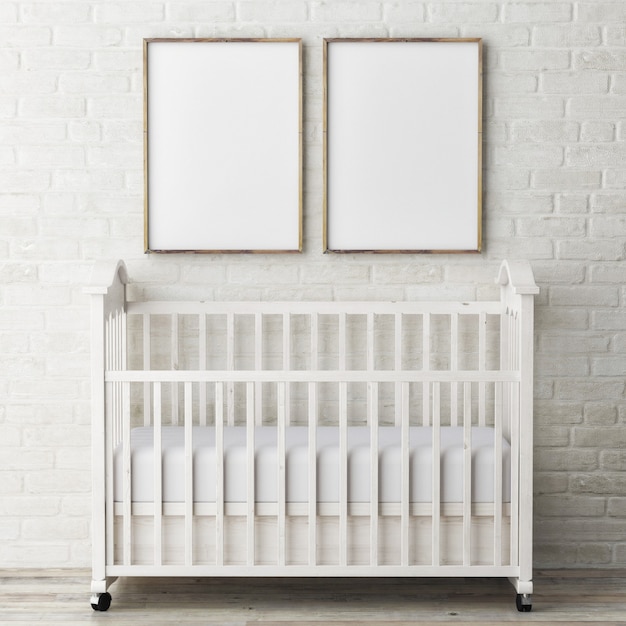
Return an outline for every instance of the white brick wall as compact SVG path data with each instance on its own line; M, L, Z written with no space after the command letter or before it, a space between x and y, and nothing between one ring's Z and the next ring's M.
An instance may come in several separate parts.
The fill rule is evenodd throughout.
M148 295L232 298L364 298L471 297L494 293L490 282L500 257L525 257L532 262L543 291L537 305L536 370L536 562L542 566L624 566L626 562L626 203L626 4L621 0L574 1L524 0L373 1L369 0L162 0L5 0L0 11L0 567L89 565L89 400L88 307L81 290L94 259L124 257ZM341 36L482 36L485 44L485 96L484 253L480 256L330 256L321 254L321 38ZM304 254L297 256L143 256L142 251L142 38L159 36L303 36L305 47L305 211Z

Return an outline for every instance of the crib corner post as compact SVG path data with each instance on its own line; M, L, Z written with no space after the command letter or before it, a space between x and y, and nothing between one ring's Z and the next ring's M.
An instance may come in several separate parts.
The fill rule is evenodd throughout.
M502 317L501 338L501 365L503 369L517 370L519 377L519 404L517 411L519 422L519 470L518 474L519 530L517 541L519 560L519 577L512 581L519 594L526 596L532 592L533 501L533 427L534 411L533 407L534 395L533 389L534 369L534 296L539 293L530 265L527 261L502 261L497 281L501 288Z
M107 365L107 317L112 310L126 309L126 291L125 287L128 282L128 275L123 261L119 261L115 264L113 272L111 263L99 263L94 266L90 283L83 291L90 296L91 362L91 396L92 500L92 595L105 595L107 586L106 569L106 425L105 372Z

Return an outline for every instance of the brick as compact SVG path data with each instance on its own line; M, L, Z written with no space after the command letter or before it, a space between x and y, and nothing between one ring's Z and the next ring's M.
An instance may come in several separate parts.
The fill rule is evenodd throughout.
M522 142L542 143L559 142L573 142L577 141L579 132L579 124L574 122L551 120L547 121L539 120L521 120L511 122L510 129L511 139L517 143Z
M543 400L539 399L535 401L534 409L536 418L540 418L541 423L546 424L562 425L577 424L582 423L583 419L582 406L580 402L557 402L552 399L548 400Z
M18 567L23 568L26 563L33 563L40 567L59 567L60 564L68 563L69 555L69 551L67 542L55 544L52 540L44 544L38 542L34 545L30 545L15 541L0 546L0 561L7 567Z
M614 450L610 450L602 451L600 456L602 469L615 472L626 472L626 450Z
M509 96L513 93L526 94L537 92L538 81L537 77L529 73L515 72L498 73L494 72L491 76L489 82L490 92L495 96ZM492 139L491 133L485 135L490 139Z
M615 140L615 126L612 122L595 121L590 122L583 122L581 125L581 133L580 138L582 142L609 142Z
M384 18L385 22L423 22L425 18L425 9L424 2L413 2L409 0L401 2L387 2L384 6Z
M365 1L356 3L346 2L312 2L310 5L310 19L314 21L331 22L355 22L378 21L382 18L382 5L378 2L369 2Z
M604 450L608 448L623 448L626 444L626 430L621 426L612 427L606 426L602 429L596 428L592 428L574 427L574 446L581 448L586 448L590 447L599 448Z
M558 306L578 306L582 305L605 306L618 306L619 302L619 297L616 286L585 286L568 287L564 286L554 286L550 288L550 304Z
M516 219L516 233L521 236L528 237L528 236L547 237L555 239L559 239L567 237L584 237L586 234L586 220L583 218L571 217L533 216L529 219L523 218Z
M58 85L59 91L74 94L102 94L124 93L130 91L130 82L127 77L114 74L106 75L90 73L72 73L63 75L59 78ZM127 106L127 102L123 101Z
M146 23L151 22L158 22L163 20L165 15L164 5L162 3L133 1L126 2L109 2L94 6L94 19L96 23L119 23L124 24L136 22Z
M596 240L594 241L578 240L557 242L557 251L559 259L568 260L582 260L584 259L596 261L618 261L624 259L624 245L618 240Z
M565 104L562 98L554 97L540 97L495 98L494 110L496 116L514 119L547 119L562 118L565 110Z
M235 5L231 2L223 2L217 1L209 2L183 2L169 3L166 5L167 17L174 22L182 22L189 21L194 22L213 21L233 21L235 18Z
M605 283L620 284L624 279L624 269L621 264L610 263L606 264L592 264L589 268L589 278L591 283Z
M576 20L582 22L598 22L604 24L615 22L622 22L626 21L626 8L621 2L609 1L603 1L599 0L595 2L579 2L577 6L577 11Z
M42 171L31 171L21 170L19 171L0 171L0 188L5 193L31 193L44 191L48 189L50 185L50 174Z
M375 284L403 284L408 285L430 283L440 283L442 276L442 269L434 266L421 267L415 264L397 265L384 265L378 264L373 267L373 274L372 279ZM364 275L364 279L368 276L369 270Z
M599 330L623 330L626 326L626 312L620 311L607 311L597 310L592 312L592 328Z
M553 146L529 144L498 147L495 148L495 153L494 164L500 166L510 166L531 167L540 162L543 165L549 167L558 166L563 164L563 148L557 146Z
M568 103L568 111L570 116L586 119L605 119L611 121L618 119L626 106L626 97L620 96L603 97L583 96L577 96L571 98Z
M614 166L626 163L626 143L619 143L571 146L566 149L566 164L575 167L601 167Z
M15 3L5 2L0 5L0 23L6 24L7 23L14 23L18 21L18 5Z
M45 48L27 50L22 53L23 65L25 70L76 70L87 69L91 62L91 55L88 51L80 50Z
M337 282L342 282L362 284L368 284L370 281L370 267L366 265L355 265L345 266L333 263L329 264L308 264L301 269L300 281L304 284L327 284L335 282L332 276L337 276Z
M565 495L552 495L540 497L536 499L536 505L542 516L571 518L580 517L596 517L604 515L606 508L605 499L601 497L585 497Z
M542 352L553 353L557 353L561 355L581 353L585 354L590 353L607 352L609 348L609 338L604 335L574 334L570 332L562 335L552 334L542 334L540 338L540 344Z
M87 148L87 164L89 167L98 168L112 167L117 168L141 168L143 153L143 148L139 145L118 145L114 146L92 146Z
M67 138L67 126L64 121L51 123L43 121L41 122L34 122L5 125L0 126L0 142L7 144L18 144L22 146L26 144L34 144L61 143Z
M617 24L607 24L604 28L606 46L622 46L626 45L626 26Z
M545 47L564 48L569 49L579 47L599 46L602 42L601 28L597 25L582 24L584 25L572 24L565 25L555 24L537 24L532 31L532 45L540 47Z
M594 377L604 377L622 377L626 376L626 356L617 356L611 357L603 356L603 357L592 358L592 365L591 372Z
M596 380L588 380L569 380L557 381L557 398L571 401L575 399L589 401L607 400L611 398L616 399L621 399L624 392L624 383L611 381L603 382Z
M569 3L550 2L528 3L522 3L512 2L504 5L502 10L503 14L503 20L506 22L526 22L534 24L540 22L569 22L572 18L572 5Z
M596 193L591 196L590 202L592 213L603 213L607 214L614 213L621 214L624 210L624 196L620 194Z
M0 517L22 517L26 518L31 517L54 516L58 514L60 509L59 498L56 496L36 496L16 495L14 496L6 496L0 499Z
M614 497L609 499L607 512L609 516L614 517L619 517L623 518L626 517L626 497Z
M503 68L507 71L542 71L566 69L570 67L570 54L568 50L551 50L529 49L515 48L517 49L503 50L500 54L500 61Z
M602 72L546 72L541 75L540 80L540 92L551 94L607 94L609 90L609 75Z
M124 172L115 170L104 171L85 169L87 170L58 170L54 173L53 184L53 188L57 191L93 192L121 190L124 186Z
M610 188L618 188L622 189L626 188L626 170L620 169L616 170L612 169L607 169L605 172L605 185Z
M427 13L427 20L436 23L444 23L448 22L457 23L474 23L495 22L498 15L498 6L494 3L444 3L432 3L428 4Z
M123 71L142 71L143 65L143 54L141 49L135 50L98 50L93 53L92 69L108 72Z
M67 167L82 167L85 163L85 155L82 147L64 146L29 146L27 147L20 147L18 151L18 160L19 164L27 167L34 168Z
M538 370L542 372L542 375L560 377L576 377L587 376L589 373L589 364L587 356L581 357L568 356L565 360L561 355L553 356L537 355L535 358Z
M50 28L38 27L10 26L12 27L0 27L0 37L4 46L21 48L26 47L48 46L52 38L52 32Z
M76 24L90 21L91 17L91 6L87 3L53 2L34 2L30 3L21 3L21 22L28 24L34 23L39 24Z
M588 471L595 470L598 466L598 456L596 452L591 450L584 450L544 448L538 448L535 452L535 461L538 467L541 467L543 471L565 471L569 472L580 471Z
M85 101L82 97L52 96L40 97L42 96L29 96L21 99L19 105L19 113L21 117L44 118L74 118L85 116L86 106Z
M584 419L586 424L600 426L609 426L616 423L617 413L614 406L603 402L597 402L595 403L586 403L584 411Z
M57 88L57 75L53 72L47 73L38 71L36 80L34 80L32 75L22 72L8 72L0 76L0 89L6 94L26 95L35 94L47 94L54 93Z
M583 214L589 212L589 196L586 194L568 194L557 194L556 199L556 210L558 213L569 214Z
M580 494L613 495L613 494L626 492L626 473L610 473L606 472L603 474L574 474L570 480L570 487L573 494ZM609 524L604 524L603 529L597 528L598 535L607 533L606 534L608 540L612 534Z
M260 3L251 1L241 2L237 2L237 16L239 20L244 21L262 22L265 23L274 21L287 22L299 22L306 21L307 17L307 3L288 0L277 1Z
M572 168L562 168L560 169L541 169L533 172L531 183L534 188L541 189L551 189L560 190L565 189L572 190L589 189L600 188L602 176L600 171L581 170Z
M601 238L622 237L626 237L626 217L612 216L603 215L601 216L595 216L590 219L590 236Z

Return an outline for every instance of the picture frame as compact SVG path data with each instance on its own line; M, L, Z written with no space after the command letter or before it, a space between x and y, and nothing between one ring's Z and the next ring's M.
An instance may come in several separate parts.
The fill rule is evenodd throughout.
M324 174L323 243L325 252L424 253L455 253L480 252L482 244L482 40L478 38L390 39L325 39L323 43L324 101Z
M251 252L255 253L300 252L302 248L302 43L300 39L259 39L155 38L144 40L144 250L150 253L222 253Z

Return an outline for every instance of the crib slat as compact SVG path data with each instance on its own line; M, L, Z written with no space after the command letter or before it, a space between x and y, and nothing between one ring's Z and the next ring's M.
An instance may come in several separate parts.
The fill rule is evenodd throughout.
M154 383L153 390L154 401L153 403L154 411L153 424L154 422L153 461L154 483L154 510L153 514L154 536L154 565L158 566L162 564L162 395L162 388L161 383Z
M143 323L142 327L143 333L143 370L151 370L151 315L146 313L142 315L142 319ZM151 394L150 383L144 382L144 426L150 426L151 420Z
M283 332L282 340L283 360L283 368L286 372L291 370L291 316L289 312L285 312L283 315L283 324L282 328ZM287 383L286 388L286 397L285 401L286 407L286 424L288 427L291 423L290 396L291 387L290 383Z
M371 372L374 371L375 361L375 339L374 318L374 314L368 311L366 321L366 365L367 371Z
M123 467L123 532L124 536L123 543L123 561L124 565L130 565L132 558L132 528L131 505L132 498L131 487L132 483L131 468L131 434L130 411L130 383L122 383L122 413Z
M402 370L402 316L400 312L396 312L394 316L394 370L397 372ZM395 382L395 423L396 427L400 427L402 423L402 402L401 398L402 390L401 382Z
M219 566L223 565L224 557L224 441L223 437L224 429L224 384L219 382L215 384L215 426L216 432L215 436L216 455L216 526L216 565Z
M422 370L426 372L430 371L430 328L431 317L429 313L423 313L422 342L422 359L423 357ZM423 425L427 427L430 423L430 386L428 382L424 381L423 384L423 406L422 410L423 418Z
M207 315L203 313L198 315L199 329L198 339L199 347L199 370L205 370L208 368L207 339ZM207 387L206 383L199 383L199 425L206 426L207 422Z
M440 566L440 528L441 522L440 463L441 445L440 434L440 383L435 381L432 385L432 401L433 405L432 418L432 436L433 440L432 445L432 566Z
M342 567L347 565L347 487L348 477L347 472L348 468L347 461L347 383L340 381L339 386L339 491L339 563Z
M285 409L285 383L278 383L278 417L277 424L278 430L277 437L278 439L277 444L278 484L277 488L278 500L278 513L277 517L278 541L278 566L285 566L286 548L286 450Z
M256 313L254 322L255 326L254 363L254 367L256 372L262 371L263 367L263 317L261 313ZM262 422L263 384L258 381L255 385L255 411L257 422L260 426Z
M459 314L455 312L451 314L450 343L451 347L450 362L450 367L453 372L459 370ZM450 412L450 426L458 426L458 383L452 381L451 385Z
M502 563L502 487L503 483L502 468L502 383L496 383L496 400L495 404L494 427L494 508L494 565L499 567Z
M179 370L179 314L173 313L171 320L171 370ZM173 425L178 425L179 421L179 390L178 383L172 382L172 389L171 397L172 403L172 421Z
M409 510L410 488L409 455L410 444L409 439L409 384L404 381L401 385L401 471L402 478L401 481L401 566L408 566L409 562L410 547L409 538Z
M308 488L308 562L311 566L316 565L317 561L317 425L318 403L317 383L311 382L308 386L308 468L309 475Z
M511 431L510 439L511 469L511 533L510 564L519 564L519 534L520 530L519 525L519 482L520 478L519 474L520 422L520 413L519 409L520 397L520 392L518 384L512 384Z
M184 385L184 437L185 441L184 445L185 483L184 493L185 503L185 564L191 567L193 560L193 544L194 540L193 535L193 429L192 398L192 383L187 381Z
M464 403L463 416L463 437L464 441L463 456L463 564L467 566L471 565L471 527L472 505L472 415L472 392L471 383L466 382L463 386L463 399Z
M228 312L226 318L227 327L226 346L226 352L227 362L226 367L228 371L235 371L235 322L234 313ZM230 426L234 425L234 411L235 407L234 398L234 383L230 382L226 386L227 410L227 422Z
M374 566L378 565L378 524L379 506L378 502L379 498L379 445L378 440L379 430L378 395L378 384L369 382L368 385L368 422L370 426L370 565Z
M478 342L479 340L479 355L478 368L480 372L484 372L486 369L486 333L487 317L485 312L481 311L479 315ZM484 427L486 423L486 383L481 381L479 384L479 423L478 421L479 426Z
M113 391L114 383L108 383L105 388L106 455L106 558L106 564L114 564L114 511L113 507L114 497L113 484L114 486L113 457L113 451L119 440L116 435L114 424L117 420L117 416L114 414L115 406L113 399Z
M246 417L247 431L246 435L247 443L247 458L246 462L247 476L247 565L254 565L255 561L255 421L254 398L254 383L247 383L246 388L247 397L246 404L247 413Z

